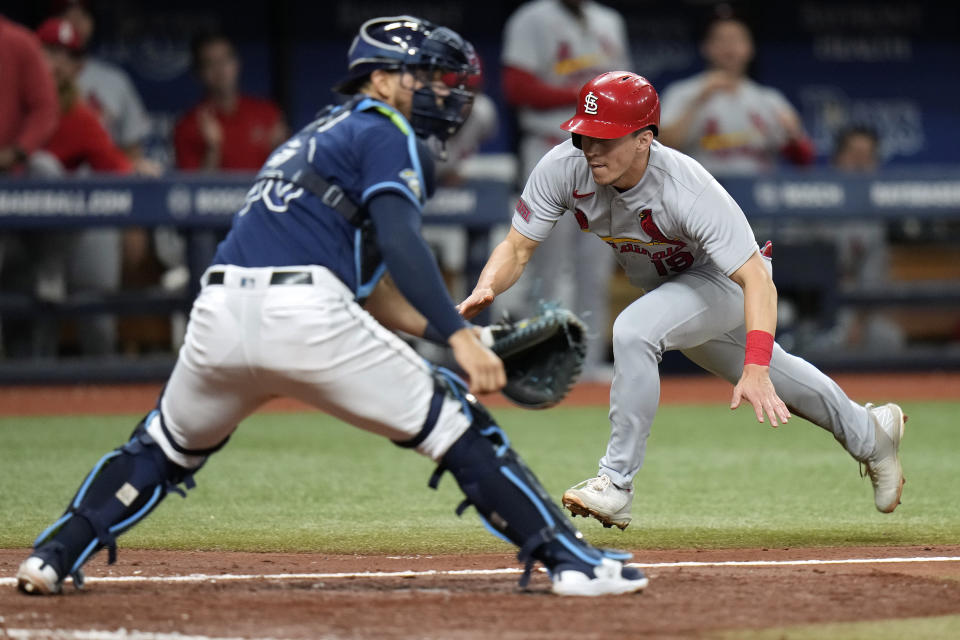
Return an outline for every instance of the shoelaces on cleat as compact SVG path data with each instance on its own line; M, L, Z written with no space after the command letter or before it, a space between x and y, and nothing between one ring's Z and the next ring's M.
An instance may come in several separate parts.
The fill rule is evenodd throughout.
M593 490L599 492L603 492L611 485L611 481L608 475L602 475L590 479L588 482L588 487Z

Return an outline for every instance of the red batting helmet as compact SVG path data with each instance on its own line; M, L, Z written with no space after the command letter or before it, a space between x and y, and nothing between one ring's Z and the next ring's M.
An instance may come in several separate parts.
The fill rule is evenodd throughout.
M576 136L584 136L606 139L618 138L646 127L652 127L654 134L658 133L660 117L660 108L658 94L650 82L643 77L629 71L611 71L599 75L583 86L580 92L576 115L562 124L561 128Z

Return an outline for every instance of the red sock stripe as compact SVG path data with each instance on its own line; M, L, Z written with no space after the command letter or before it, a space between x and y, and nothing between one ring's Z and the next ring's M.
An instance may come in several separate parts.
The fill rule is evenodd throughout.
M763 366L769 366L772 355L772 351L774 342L774 336L766 331L758 330L752 330L747 333L746 338L746 344L744 365L755 364Z

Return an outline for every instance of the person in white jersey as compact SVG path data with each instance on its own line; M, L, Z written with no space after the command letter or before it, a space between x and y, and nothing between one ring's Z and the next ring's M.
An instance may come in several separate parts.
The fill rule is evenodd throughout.
M538 245L551 233L565 211L572 211L581 231L601 236L641 295L615 321L613 329L614 371L610 400L611 436L597 474L564 493L562 503L576 515L593 516L607 526L625 527L630 523L634 476L643 464L647 438L659 403L659 362L664 351L679 350L700 367L735 384L731 404L733 410L745 400L752 404L758 421L776 426L789 420L792 412L829 431L854 458L864 464L874 486L876 508L891 513L899 503L904 480L898 451L906 417L896 404L860 406L851 401L835 382L804 360L784 352L774 341L777 293L771 275L769 244L760 250L741 208L697 161L654 140L659 128L659 98L653 86L644 78L624 70L600 74L582 88L576 115L561 126L573 135L543 157L526 183L507 237L494 249L472 293L457 307L467 319L474 316L517 281Z
M616 10L589 0L533 0L522 5L511 15L505 27L502 57L504 96L516 112L519 129L520 181L525 180L541 157L567 136L558 125L575 111L579 88L598 73L613 68L631 68L625 21ZM603 377L609 342L606 335L609 318L609 283L614 267L612 257L595 253L590 239L584 238L572 227L563 226L541 249L530 266L529 293L525 298L557 300L578 313L589 313L588 322L594 329L588 337L588 350L584 368L586 377ZM505 306L517 312L529 311L512 301Z
M790 164L808 165L814 162L814 146L803 130L799 116L781 92L774 88L762 85L747 77L747 69L754 55L753 39L745 23L733 17L718 17L707 26L701 49L708 66L705 71L667 86L663 92L660 139L662 143L690 155L714 175L748 175L771 170L782 159Z

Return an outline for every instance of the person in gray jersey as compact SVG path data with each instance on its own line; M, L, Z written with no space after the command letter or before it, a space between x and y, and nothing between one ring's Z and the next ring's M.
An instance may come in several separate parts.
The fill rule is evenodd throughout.
M520 181L525 180L543 155L567 136L557 125L575 112L579 87L599 72L612 68L631 68L625 20L617 10L589 0L532 0L521 5L510 17L505 27L502 56L504 96L516 112L520 137L519 141ZM584 368L586 379L609 379L608 365L609 286L614 267L611 256L592 251L592 242L570 227L561 227L541 249L530 264L529 291L524 300L556 300L585 317L592 329L588 336L588 350ZM527 312L514 295L500 301L522 315Z
M752 404L758 421L777 426L795 413L829 431L854 458L864 464L873 484L876 508L891 513L899 502L904 480L898 452L906 418L898 405L862 406L851 401L835 382L807 362L782 350L774 341L777 293L771 275L770 245L760 249L742 210L718 183L697 161L654 140L659 128L659 97L648 80L624 70L599 74L581 89L577 114L561 126L573 135L541 158L525 186L507 237L494 249L472 293L457 308L470 319L516 282L535 249L550 234L565 211L572 211L581 231L598 235L609 247L641 296L621 313L613 327L614 369L610 407L611 436L597 475L566 491L562 503L576 515L595 517L607 526L626 527L632 521L633 478L643 464L646 444L659 401L659 362L664 351L677 350L704 369L735 384L731 405L734 410L745 400Z
M814 162L814 146L804 132L799 115L779 90L760 84L748 77L747 71L754 54L753 40L747 25L741 20L731 16L720 16L707 26L701 49L708 66L705 71L670 84L663 90L661 142L694 157L713 175L750 175L773 169L780 159L796 165L808 165Z

